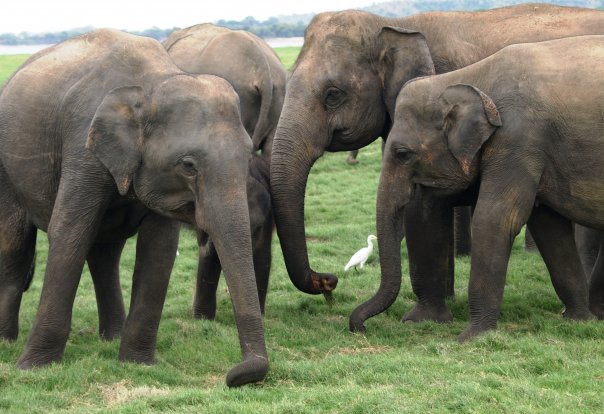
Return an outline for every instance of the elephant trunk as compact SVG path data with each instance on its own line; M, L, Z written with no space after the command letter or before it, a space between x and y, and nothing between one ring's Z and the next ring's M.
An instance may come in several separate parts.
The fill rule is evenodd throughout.
M411 196L413 188L408 176L397 174L389 174L387 165L386 154L384 160L378 191L376 216L377 234L379 245L379 255L381 270L381 279L378 291L372 298L357 307L350 316L349 323L349 329L354 332L365 332L364 321L384 311L392 305L397 298L400 288L402 276L401 271L401 255L400 250L404 210ZM401 190L401 183L405 184Z
M306 243L304 217L304 201L306 184L310 170L315 161L322 155L325 145L315 144L308 137L320 140L319 128L315 131L310 131L307 126L317 123L312 114L305 106L301 105L296 109L286 95L286 104L283 110L283 114L297 114L298 118L294 121L282 116L277 127L273 148L271 163L271 189L273 200L275 222L287 270L292 283L301 291L310 294L318 294L332 291L337 286L337 278L333 275L316 273L310 268ZM324 131L323 136L328 135Z
M235 314L243 361L231 369L227 376L227 386L234 387L262 380L268 371L268 359L265 344L263 325L254 273L248 207L244 178L242 184L233 189L225 189L212 197L206 197L204 202L197 202L196 219L198 226L205 229L214 243L224 271Z

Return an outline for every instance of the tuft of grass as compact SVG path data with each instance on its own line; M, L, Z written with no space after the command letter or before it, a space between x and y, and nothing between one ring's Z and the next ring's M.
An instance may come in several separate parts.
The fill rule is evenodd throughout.
M399 318L413 306L415 300L410 288L406 250L403 243L403 285L397 301L388 311L367 321L367 334L353 334L348 331L348 317L354 308L377 292L380 276L379 262L374 255L362 271L343 273L343 266L354 252L365 245L367 235L375 232L375 200L381 160L380 141L360 151L358 165L350 166L345 163L346 153L325 154L313 167L306 192L306 228L311 265L318 271L334 272L340 279L332 307L320 296L309 296L296 291L287 275L276 236L273 247L274 258L266 310L265 329L271 367L264 383L231 390L224 385L226 371L241 359L232 309L224 280L219 285L216 321L193 320L191 310L197 259L196 239L189 231L183 231L157 341L157 364L151 367L118 362L119 341L107 342L99 340L95 297L89 272L85 268L74 306L72 327L63 362L32 371L19 371L14 367L31 329L41 290L48 247L45 233L38 236L36 276L22 303L20 337L15 343L0 342L0 412L52 413L57 412L94 413L184 412L225 413L353 413L481 412L578 413L604 412L604 324L595 321L578 323L561 318L562 306L556 296L540 256L523 251L521 237L516 240L510 262L499 329L463 345L454 340L468 322L467 287L469 271L468 257L456 260L456 298L449 303L456 319L450 324L423 323L402 325ZM120 268L125 299L130 295L135 246L135 239L128 241ZM7 71L5 58L0 56L0 67Z

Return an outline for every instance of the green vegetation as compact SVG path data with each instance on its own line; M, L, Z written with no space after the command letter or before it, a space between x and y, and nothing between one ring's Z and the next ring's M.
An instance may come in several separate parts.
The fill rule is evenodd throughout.
M12 74L30 55L20 54L22 55L0 55L0 86L4 84L6 81Z
M514 243L499 329L462 346L454 340L468 321L467 292L469 259L456 260L456 300L450 302L456 322L444 325L430 323L400 324L400 316L414 305L407 269L406 249L402 248L405 267L402 291L396 303L385 313L368 321L366 335L348 333L348 317L352 310L376 291L379 283L379 262L375 255L361 272L341 270L351 255L366 243L367 234L375 233L375 196L380 168L380 142L375 143L359 152L360 165L347 166L344 153L327 154L314 165L307 189L306 212L310 259L315 270L335 272L341 279L331 308L321 296L309 296L296 291L287 276L276 236L273 244L274 260L267 305L265 324L271 369L264 383L230 391L224 384L227 370L240 360L239 345L225 282L221 281L216 322L192 320L191 305L197 258L195 236L184 230L158 336L156 365L151 367L122 363L117 360L119 343L99 340L95 298L88 269L83 273L74 308L72 328L63 363L25 373L14 368L33 322L41 289L47 251L46 234L39 233L36 277L22 304L20 337L16 343L0 342L0 412L50 413L59 412L95 413L201 412L206 413L377 413L488 412L583 413L604 411L604 324L600 322L574 323L561 318L562 306L555 294L541 258L523 250L520 236ZM129 241L121 264L123 291L127 302L130 292L135 242ZM0 66L4 68L10 60L2 56Z

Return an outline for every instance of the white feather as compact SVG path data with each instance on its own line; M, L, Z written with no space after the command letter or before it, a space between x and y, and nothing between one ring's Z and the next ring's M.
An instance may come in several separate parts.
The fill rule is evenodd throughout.
M373 235L369 235L367 239L368 246L357 251L350 259L344 268L345 272L352 267L356 267L358 264L362 268L370 256L372 252L373 248L372 240L377 240L377 237Z

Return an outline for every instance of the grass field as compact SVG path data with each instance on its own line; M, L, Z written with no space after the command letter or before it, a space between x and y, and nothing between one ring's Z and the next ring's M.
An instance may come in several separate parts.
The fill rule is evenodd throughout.
M347 166L344 153L328 154L315 163L307 188L306 219L311 263L316 270L335 272L340 278L334 306L329 307L321 296L310 297L295 290L287 277L276 236L273 248L274 259L266 312L265 325L271 368L267 379L261 384L230 390L224 384L227 370L241 359L234 319L224 282L219 289L219 307L216 321L196 321L190 315L197 254L194 236L183 232L159 332L156 365L151 367L122 363L117 360L119 342L102 342L97 335L96 307L90 274L84 270L74 308L72 328L63 363L25 373L14 368L33 322L41 288L47 249L46 236L39 233L36 277L22 304L20 337L16 343L0 342L0 412L93 412L304 413L393 413L472 412L501 413L604 412L604 322L574 323L561 319L562 305L557 299L540 256L523 251L520 237L516 240L510 263L499 329L462 346L454 340L468 321L467 286L469 267L467 258L456 261L456 300L450 303L456 321L450 324L400 324L400 316L415 303L409 282L405 248L403 289L397 301L387 312L368 321L366 335L348 333L348 317L354 307L373 295L379 283L379 263L376 256L362 272L343 273L342 268L352 253L364 246L367 235L375 232L375 196L380 167L380 146L377 142L360 152L358 166ZM125 298L129 297L135 244L131 241L124 252L121 267ZM18 64L22 57L0 57L0 75L6 77ZM292 63L297 50L286 48L278 50L288 65Z

